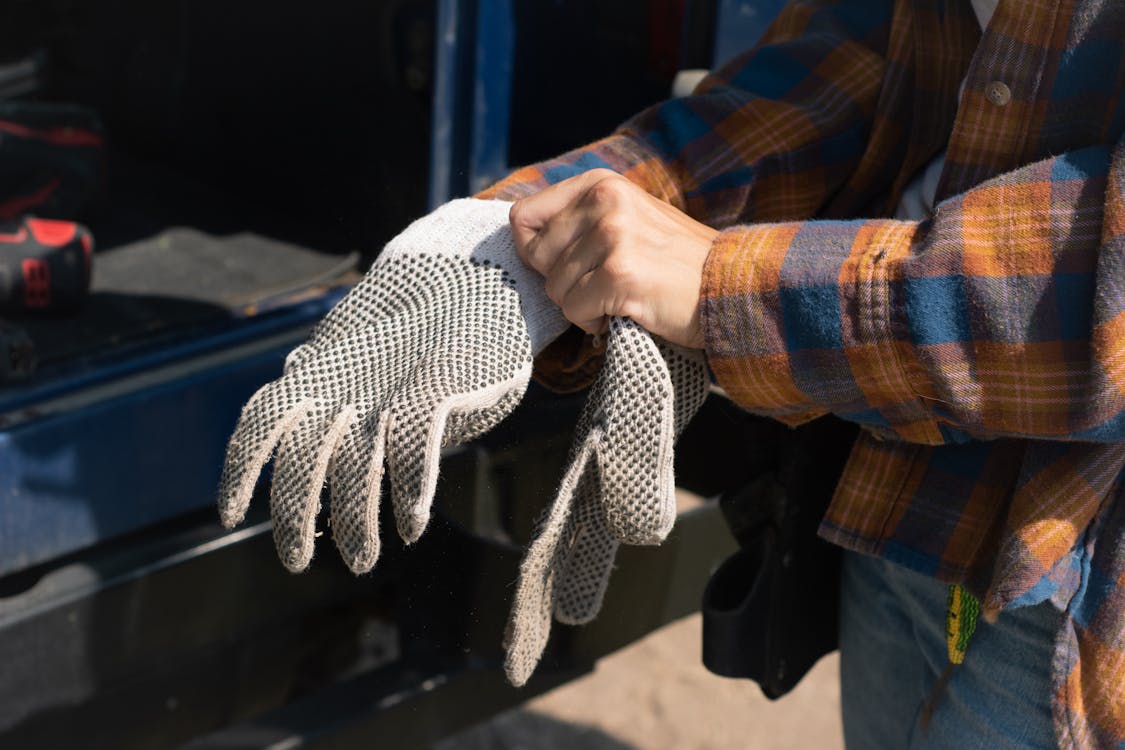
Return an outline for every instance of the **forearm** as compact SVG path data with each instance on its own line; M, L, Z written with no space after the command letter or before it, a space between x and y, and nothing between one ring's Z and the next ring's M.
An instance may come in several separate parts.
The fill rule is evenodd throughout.
M710 363L720 383L742 405L794 424L830 411L887 436L927 444L1003 436L1102 441L1125 441L1125 314L1125 197L1125 145L1086 149L1033 164L997 178L941 204L932 221L805 222L732 228L718 237L705 268L702 316Z
M794 0L785 7L759 45L706 78L692 96L665 101L638 114L609 137L550 160L522 168L479 196L516 200L580 173L599 168L609 168L699 221L718 228L737 222L806 218L815 214L850 174L862 156L884 73L886 41L891 19L890 0Z
M625 177L656 197L674 206L682 208L683 201L679 186L672 178L660 155L646 143L626 133L619 132L606 138L545 161L518 169L505 178L480 193L475 197L515 201L536 193L546 187L594 169L609 169Z
M706 79L693 96L667 101L642 112L606 139L521 169L481 193L478 197L518 200L571 177L598 168L608 168L704 224L717 228L737 222L806 218L818 212L861 159L883 76L885 48L891 17L891 0L799 0L787 4L760 44ZM600 364L600 353L580 337L570 336L556 343L536 361L536 379L556 391L575 390L589 385ZM816 154L832 154L830 164Z

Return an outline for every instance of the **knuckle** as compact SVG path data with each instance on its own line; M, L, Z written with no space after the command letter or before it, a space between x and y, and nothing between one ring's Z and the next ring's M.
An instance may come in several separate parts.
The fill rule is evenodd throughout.
M600 321L585 321L575 324L586 333L595 335L600 333L602 328Z
M606 175L599 177L591 186L587 193L590 200L597 206L617 205L625 193L627 181L615 173L608 170L599 170L605 171Z
M619 304L615 314L621 317L626 317L638 322L642 322L643 318L643 308L637 301L629 297L625 297Z
M625 257L623 253L618 252L607 255L602 264L602 270L609 278L616 288L631 285L633 281L634 273L633 264Z
M564 316L568 321L584 330L589 331L590 321L587 319L589 312L581 305L572 300L567 300L564 304L560 305Z
M588 179L591 179L595 182L599 182L607 180L611 180L619 178L620 176L617 172L605 167L600 167L589 170L587 173Z
M561 305L562 301L558 281L553 278L548 278L545 285L545 291L549 299L557 305Z
M565 318L573 323L576 317L575 312L575 307L572 301L566 300L564 299L557 302Z
M612 249L617 245L621 243L628 229L628 223L621 213L614 211L610 211L598 217L594 223L594 228L600 238Z
M541 274L546 274L550 267L550 259L539 237L535 236L528 241L522 248L522 257L529 266Z
M520 199L513 203L509 210L509 223L515 227L523 227L526 222L526 204L524 200Z

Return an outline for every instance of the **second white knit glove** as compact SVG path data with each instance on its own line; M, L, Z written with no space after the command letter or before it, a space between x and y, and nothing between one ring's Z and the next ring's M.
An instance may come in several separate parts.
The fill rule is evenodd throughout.
M505 671L510 682L523 686L538 663L547 644L552 616L566 624L588 623L600 610L619 543L646 545L663 542L676 520L673 442L705 400L709 386L702 353L659 342L629 319L613 318L610 325L605 364L590 392L577 429L570 463L555 499L544 515L523 562L507 630Z
M559 309L547 298L542 278L518 261L508 223L509 202L466 199L454 201L415 223L389 243L366 277L330 312L305 343L288 356L283 377L261 388L246 404L230 441L219 490L220 519L229 528L242 521L260 471L276 449L271 494L274 539L283 564L292 571L303 570L311 560L322 486L328 478L331 488L331 530L339 551L353 572L369 571L379 558L379 503L384 464L389 472L394 513L399 533L407 543L417 540L427 525L436 484L440 449L472 440L493 427L513 410L526 391L534 356L569 326Z

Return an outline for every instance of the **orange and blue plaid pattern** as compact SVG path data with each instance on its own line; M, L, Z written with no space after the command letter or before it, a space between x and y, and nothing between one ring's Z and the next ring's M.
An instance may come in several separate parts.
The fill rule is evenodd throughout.
M1117 0L1002 0L983 35L968 0L795 0L784 10L760 44L706 79L692 96L655 105L600 142L516 172L486 194L515 198L593 167L610 167L722 232L706 263L702 304L708 359L717 381L744 408L794 424L831 412L864 425L821 529L823 537L966 587L980 599L985 617L1002 616L1002 609L1050 599L1068 614L1055 659L1056 729L1062 747L1125 747L1125 501L1115 502L1125 459L1125 4ZM934 218L919 223L888 219L910 177L945 149L945 161Z

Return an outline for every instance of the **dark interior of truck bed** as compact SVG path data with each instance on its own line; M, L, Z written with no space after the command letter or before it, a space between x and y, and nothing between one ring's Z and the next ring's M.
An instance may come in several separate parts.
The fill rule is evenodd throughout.
M0 0L0 70L25 70L19 100L77 104L98 114L106 137L96 190L79 215L50 218L75 219L92 230L96 248L90 300L75 314L14 320L33 340L41 374L164 341L276 306L296 296L352 280L394 233L426 211L435 66L435 2L424 0L341 0L311 5L268 0L86 0ZM530 163L604 134L635 111L667 94L676 65L682 4L672 0L614 3L579 0L566 3L516 3L509 164Z
M396 230L425 210L433 9L428 2L337 2L317 8L317 24L308 24L306 5L266 2L173 2L32 0L1 3L0 63L35 69L22 100L74 103L95 111L104 125L105 143L97 189L76 219L92 230L96 246L90 299L77 313L15 320L34 341L41 371L155 342L263 310L299 295L347 281Z

